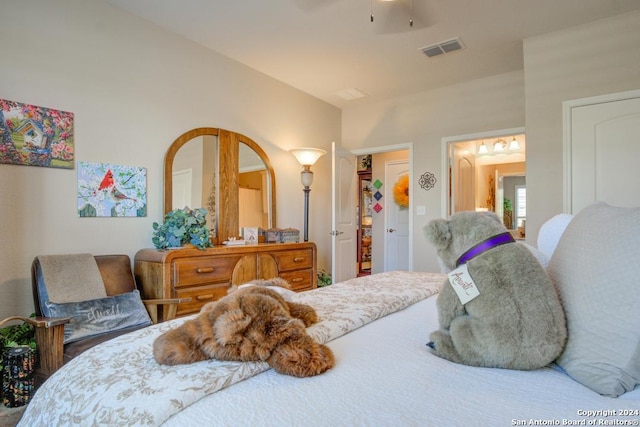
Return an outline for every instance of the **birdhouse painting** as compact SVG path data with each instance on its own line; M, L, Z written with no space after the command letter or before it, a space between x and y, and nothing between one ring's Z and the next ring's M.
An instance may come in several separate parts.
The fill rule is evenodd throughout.
M73 113L6 100L0 98L0 163L73 169L74 165L74 148Z
M78 162L78 216L83 217L146 217L146 196L147 192L146 183L146 168L126 166L102 163Z

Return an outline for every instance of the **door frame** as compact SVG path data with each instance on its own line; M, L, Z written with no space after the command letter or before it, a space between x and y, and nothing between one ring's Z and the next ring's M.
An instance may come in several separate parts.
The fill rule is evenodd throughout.
M371 154L376 154L395 151L408 150L408 159L410 182L413 182L413 164L414 150L412 142L383 146L350 150L355 156ZM410 254L408 267L409 271L413 271L413 248L414 226L414 216L413 207L409 211L409 228L408 253ZM415 185L409 184L409 193L410 207L412 206L410 201L414 200L414 191ZM385 208L381 212L386 216Z
M571 163L572 127L572 109L574 108L611 102L623 101L629 99L640 98L640 90L627 91L571 100L563 101L562 105L563 113L563 191L563 213L571 213L572 209L572 167Z
M517 127L505 129L445 137L441 138L441 180L444 184L441 196L441 218L448 218L448 208L450 203L450 199L449 195L453 195L451 187L451 183L449 177L449 171L451 164L451 160L449 156L451 144L473 140L492 139L518 134L526 134L525 127Z

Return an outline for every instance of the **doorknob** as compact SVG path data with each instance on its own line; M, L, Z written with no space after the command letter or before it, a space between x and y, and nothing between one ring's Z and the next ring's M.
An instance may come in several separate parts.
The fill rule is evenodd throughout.
M386 232L392 233L396 231L395 229L391 228L386 230L388 231Z
M329 234L333 236L337 236L343 234L344 234L344 232L333 230L335 231L331 231Z

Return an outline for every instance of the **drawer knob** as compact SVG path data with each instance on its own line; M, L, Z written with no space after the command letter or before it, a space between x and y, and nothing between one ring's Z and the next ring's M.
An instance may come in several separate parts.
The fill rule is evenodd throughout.
M302 282L303 280L303 278L298 277L296 278L291 279L291 282L294 283Z
M211 294L203 294L205 295L200 295L196 296L196 299L199 301L201 301L213 299L213 295Z
M203 274L210 273L214 272L215 269L212 267L207 267L205 268L199 268L195 271L199 274Z
M302 262L303 262L305 258L303 257L296 257L292 260L297 263Z

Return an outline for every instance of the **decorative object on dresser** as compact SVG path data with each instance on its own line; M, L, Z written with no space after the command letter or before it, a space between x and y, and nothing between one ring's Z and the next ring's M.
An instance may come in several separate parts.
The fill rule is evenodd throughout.
M32 263L32 279L35 311L36 317L36 339L39 352L40 365L36 373L36 381L45 379L70 360L91 347L115 337L157 322L159 305L164 321L174 317L178 303L185 303L189 299L167 299L141 300L131 269L131 261L128 255L111 255L70 254L62 255L37 256Z
M153 223L153 234L152 241L155 247L159 249L171 248L179 247L186 244L191 244L200 249L204 249L211 246L209 230L206 225L207 210L203 208L195 209L191 209L185 206L183 209L176 209L169 212L164 216L164 222L160 224L156 222Z
M203 250L185 248L169 250L143 249L136 254L134 262L134 274L145 298L175 298L192 297L190 302L178 304L177 317L197 313L205 303L224 297L231 285L240 285L256 279L270 279L278 276L289 282L295 291L311 290L317 287L317 250L315 243L276 243L272 244L248 245L210 248ZM160 307L159 320L166 320L164 310Z

